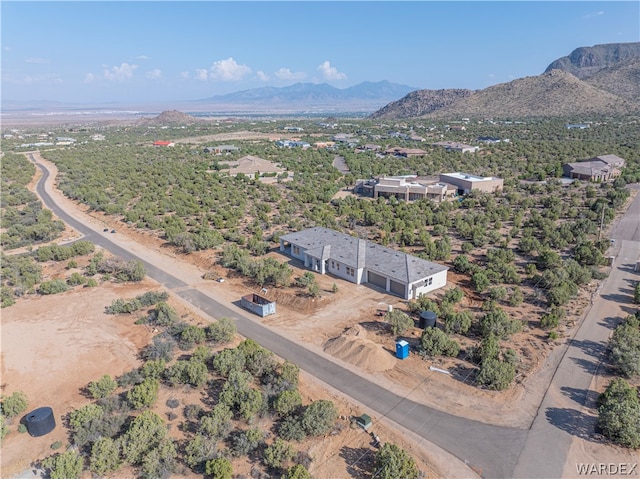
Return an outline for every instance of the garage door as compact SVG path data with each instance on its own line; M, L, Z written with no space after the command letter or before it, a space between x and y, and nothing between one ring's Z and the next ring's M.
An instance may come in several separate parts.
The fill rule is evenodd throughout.
M368 282L373 284L384 289L386 289L386 279L384 276L376 274L376 273L369 271L367 276L367 280Z
M390 283L390 290L391 292L404 298L406 293L406 289L404 284L391 280Z

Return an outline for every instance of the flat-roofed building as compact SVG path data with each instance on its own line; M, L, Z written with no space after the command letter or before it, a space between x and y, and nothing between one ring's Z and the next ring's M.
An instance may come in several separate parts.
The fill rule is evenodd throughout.
M454 186L457 190L458 194L468 194L473 191L492 192L499 190L502 190L504 182L503 178L493 177L483 177L466 173L455 172L453 173L448 173L440 174L440 182Z

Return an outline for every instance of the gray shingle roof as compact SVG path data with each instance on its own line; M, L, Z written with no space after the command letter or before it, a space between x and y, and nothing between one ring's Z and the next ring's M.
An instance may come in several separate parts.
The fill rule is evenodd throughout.
M280 237L284 241L297 245L305 249L308 255L324 260L332 259L354 268L365 268L369 270L406 284L413 283L442 271L448 270L448 267L432 262L345 234L321 226L301 231L287 234Z

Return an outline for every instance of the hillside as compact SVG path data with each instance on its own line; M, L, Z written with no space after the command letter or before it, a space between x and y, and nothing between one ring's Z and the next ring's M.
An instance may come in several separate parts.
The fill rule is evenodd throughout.
M576 49L567 56L557 59L550 64L545 71L545 73L555 69L565 71L571 73L581 79L589 78L604 68L612 67L621 63L640 59L640 42L635 43L625 43L603 44L597 45L590 47L581 47Z
M170 111L164 111L159 115L153 118L146 118L142 119L137 122L140 125L146 125L150 126L159 125L183 125L192 124L198 122L199 120L192 116L176 110L172 110Z
M528 117L550 117L584 115L616 115L633 113L639 111L638 102L633 102L598 88L564 71L553 70L538 76L528 77L497 85L481 90L462 95L449 103L438 107L430 93L415 92L373 114L370 118L406 118L415 115L435 118L452 117L496 117L505 118ZM618 86L626 92L627 98L633 94L634 89ZM608 77L603 77L603 82L609 82Z
M439 90L419 90L410 93L400 100L390 103L370 116L373 119L386 119L409 118L421 116L425 115L446 107L464 98L471 96L475 92L465 89L443 89Z
M640 102L640 57L638 59L626 62L622 62L610 67L604 68L594 74L585 81L591 85L602 90L609 92L631 101Z

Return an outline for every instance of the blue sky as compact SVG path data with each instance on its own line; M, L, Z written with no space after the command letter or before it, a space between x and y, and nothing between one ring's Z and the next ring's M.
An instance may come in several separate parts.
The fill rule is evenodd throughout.
M298 82L326 82L341 89L365 81L386 80L419 88L479 88L542 73L549 63L579 47L603 43L640 42L640 1L503 2L437 2L332 1L246 2L171 2L167 1L55 2L1 1L2 99L20 101L43 100L69 102L155 102L196 99L263 86L281 87Z

